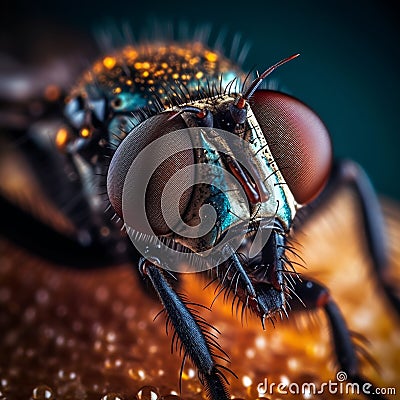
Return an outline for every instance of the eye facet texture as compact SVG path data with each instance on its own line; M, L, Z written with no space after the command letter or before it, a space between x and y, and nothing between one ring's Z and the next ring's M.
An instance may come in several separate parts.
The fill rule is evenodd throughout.
M180 129L187 128L181 117L168 120L172 113L163 113L149 118L132 130L118 148L112 159L109 169L107 179L107 188L110 201L117 214L123 219L122 204L123 189L128 171L138 154L148 145L162 136ZM159 165L157 167L147 186L146 194L146 212L148 221L153 230L156 235L160 235L167 234L170 230L163 217L161 206L161 198L165 185L177 171L187 166L195 164L193 150L177 151L170 157ZM176 199L179 203L179 209L182 216L190 200L192 192L191 190L186 190L181 197ZM154 160L150 159L146 159L146 163L151 163L159 157L154 153ZM161 155L165 149L157 148ZM191 143L187 143L187 148L192 148ZM133 228L140 230L140 225ZM176 193L180 193L178 187Z
M251 100L251 106L265 136L274 158L297 202L301 204L307 203L314 199L320 192L328 179L332 162L332 147L328 131L316 113L300 101L288 95L268 90L257 90Z

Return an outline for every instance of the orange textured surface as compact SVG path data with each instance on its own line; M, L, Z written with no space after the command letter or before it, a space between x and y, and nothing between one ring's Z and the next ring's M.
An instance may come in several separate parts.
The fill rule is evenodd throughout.
M178 354L170 354L171 336L166 337L163 317L153 320L161 308L160 303L145 294L130 266L90 272L69 271L35 258L3 240L0 245L0 327L1 331L0 352L0 391L4 399L166 399L176 399L179 391L179 372L181 360ZM342 310L351 329L364 335L371 343L366 347L379 364L379 373L367 363L362 363L363 374L378 386L395 388L400 379L400 321L390 310L369 271L364 249L357 237L357 219L352 217L351 194L339 193L329 210L306 226L296 239L301 243L299 251L307 263L307 274L327 284ZM266 378L271 382L321 383L335 378L336 372L325 319L320 313L315 313L313 319L297 317L277 323L274 329L270 324L263 332L260 322L251 317L242 325L239 319L231 315L230 305L217 300L212 311L201 310L202 315L221 332L219 342L231 357L231 367L239 379L229 376L231 394L237 398L254 399L260 396L256 386ZM395 278L400 270L399 263L400 210L391 204L386 207L393 265L391 271ZM206 398L191 363L187 361L184 372L181 398L188 400ZM203 291L204 283L186 275L182 289L194 301L209 306L213 298L213 287ZM351 398L326 393L321 397L306 394L286 395L276 392L266 397L272 399L299 398Z

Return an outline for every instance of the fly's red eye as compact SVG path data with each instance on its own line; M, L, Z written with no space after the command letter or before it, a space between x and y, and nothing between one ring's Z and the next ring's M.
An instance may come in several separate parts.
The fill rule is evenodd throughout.
M268 144L281 172L298 203L302 204L310 202L319 194L328 179L332 162L332 148L329 133L319 117L308 107L297 99L282 93L266 90L257 90L251 100L251 107L267 140Z
M110 201L114 209L119 216L124 220L122 203L123 191L126 178L130 167L141 151L154 141L167 134L180 129L186 128L186 126L181 118L176 118L170 119L172 113L163 113L149 118L132 130L118 148L112 159L107 176L107 190ZM189 165L194 164L194 155L192 150L183 150L185 151L178 151L161 163L155 170L153 175L149 181L146 188L146 212L148 221L155 234L160 235L167 234L170 230L163 217L161 205L161 197L166 184L177 171ZM189 188L182 195L179 200L179 208L181 213L183 213L189 202L192 193ZM156 148L153 153L154 159L165 152L165 148ZM144 161L150 165L155 165L154 160L150 158ZM138 223L133 228L140 230L145 228ZM186 148L189 149L193 148L189 139ZM188 177L189 180L193 180L193 177ZM141 222L141 217L136 219ZM148 165L142 165L143 169ZM176 192L179 192L178 187Z

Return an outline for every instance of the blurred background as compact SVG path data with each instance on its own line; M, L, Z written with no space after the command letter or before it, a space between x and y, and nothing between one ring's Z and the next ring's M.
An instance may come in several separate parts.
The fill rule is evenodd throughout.
M387 1L306 1L302 2L294 1L217 1L203 0L198 2L147 0L80 1L74 0L57 2L44 0L15 2L7 0L2 5L0 52L14 57L27 68L56 53L61 57L73 55L88 64L101 52L93 42L94 32L111 25L118 26L125 22L129 23L135 36L147 29L151 20L175 22L186 21L190 27L199 24L210 24L213 29L211 40L225 27L229 33L226 45L237 31L252 45L244 69L254 68L261 70L292 53L301 52L301 57L274 73L273 79L278 81L278 87L299 98L316 110L331 132L336 156L352 158L364 166L380 194L400 200L400 187L398 178L400 139L398 125L400 110L399 103L400 83L398 63L400 50L400 30L393 6Z
M239 33L252 46L243 68L262 70L284 57L300 51L301 57L276 71L271 78L279 88L301 99L319 114L331 132L336 156L352 158L364 166L380 194L400 201L399 166L400 138L398 124L400 114L398 61L400 53L398 14L387 1L269 1L203 0L198 2L179 0L95 0L34 0L2 0L0 17L0 82L3 70L15 75L30 71L43 71L33 76L55 79L63 85L70 86L82 70L102 54L94 39L97 31L129 23L135 37L140 38L140 32L152 30L155 21L177 23L184 21L191 27L208 23L212 28L211 45L223 28L227 30L226 51L230 49L235 34ZM137 372L146 370L152 385L163 385L164 393L177 387L177 371L181 362L177 355L173 362L169 356L170 340L164 334L163 322L152 323L160 307L143 296L130 265L89 274L67 271L37 260L4 240L0 240L0 323L4 338L0 362L1 383L12 382L1 392L17 393L20 398L31 398L33 390L51 388L47 393L57 393L57 398L78 398L89 392L87 399L100 399L98 393L131 390L129 397L144 384ZM361 333L371 341L371 353L384 368L382 375L367 365L365 375L379 385L387 386L399 383L399 327L365 265L366 254L359 237L356 213L348 196L335 203L328 220L318 220L298 238L310 271L331 289L353 331ZM232 364L239 376L258 370L253 379L253 388L266 377L262 365L269 365L268 378L275 383L284 374L290 376L293 382L320 382L331 378L331 349L325 325L302 331L301 336L290 327L262 332L258 321L242 330L239 320L230 317L230 303L225 309L215 310L207 321L220 327L222 346L232 352ZM393 276L398 279L400 254L399 237L400 216L396 208L386 207ZM241 397L256 398L238 379L232 385L232 392ZM191 300L209 305L199 286L189 287L188 292L200 296ZM51 211L45 204L40 213L53 223ZM0 89L0 120L4 95ZM243 356L246 348L258 357ZM35 209L42 204L32 195ZM158 373L158 367L167 372L161 379ZM190 380L183 384L198 390ZM146 348L156 349L148 356ZM11 90L8 95L18 102ZM2 222L9 217L3 213Z

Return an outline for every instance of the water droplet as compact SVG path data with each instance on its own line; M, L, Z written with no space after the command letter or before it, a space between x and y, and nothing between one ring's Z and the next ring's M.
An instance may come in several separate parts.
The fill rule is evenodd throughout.
M36 309L33 307L28 307L25 311L23 317L25 321L25 322L30 323L35 320L36 314Z
M151 354L153 354L157 353L158 349L159 348L155 345L151 345L148 350L149 350L150 355Z
M287 362L288 366L288 368L293 371L294 371L298 370L300 365L299 361L295 358L289 358Z
M126 319L132 319L136 314L136 309L134 308L135 307L129 306L124 309L123 314Z
M62 347L65 343L65 339L62 335L58 335L60 336L57 336L56 341L57 346L58 346Z
M249 387L251 386L253 382L251 378L249 376L245 375L242 379L242 383L244 387Z
M265 337L261 336L258 336L256 339L255 343L257 348L259 349L263 349L265 348L267 343L266 344L266 340Z
M109 342L114 342L116 339L116 333L112 331L111 331L109 332L108 332L106 336L106 340Z
M102 397L101 400L123 400L123 399L119 394L115 393L108 393Z
M77 376L75 371L69 371L61 369L58 372L58 378L63 381L66 381L75 380Z
M50 339L54 338L55 334L55 332L53 328L45 326L43 330L43 333L46 338Z
M248 348L245 353L247 358L252 359L255 357L256 353L254 349L250 348Z
M306 399L311 399L313 396L310 390L311 389L306 389L303 394L303 398Z
M151 386L143 386L138 392L136 396L138 400L159 400L159 395L158 391L155 387Z
M194 378L196 375L196 373L194 369L190 368L186 371L183 371L182 374L182 379L184 380L188 380Z
M139 321L137 324L138 329L142 330L146 329L147 325L148 324L144 321Z
M289 378L285 375L281 375L280 378L281 383L285 385L286 386L287 386L291 383L290 382Z
M32 399L35 400L46 400L55 399L54 393L50 387L46 385L42 385L35 387L32 392Z
M27 358L33 358L36 354L36 350L31 348L27 349L26 348L25 354Z
M108 288L104 286L101 286L97 288L95 294L96 300L100 301L101 302L106 302L109 298L109 293Z
M49 298L49 294L47 290L42 288L40 289L38 289L35 295L35 298L38 304L44 304L48 302Z
M134 380L144 380L146 375L145 376L145 372L142 369L136 370L132 368L130 368L128 372L130 378Z
M106 369L116 369L121 367L123 363L122 359L119 358L109 357L104 361L104 365Z

